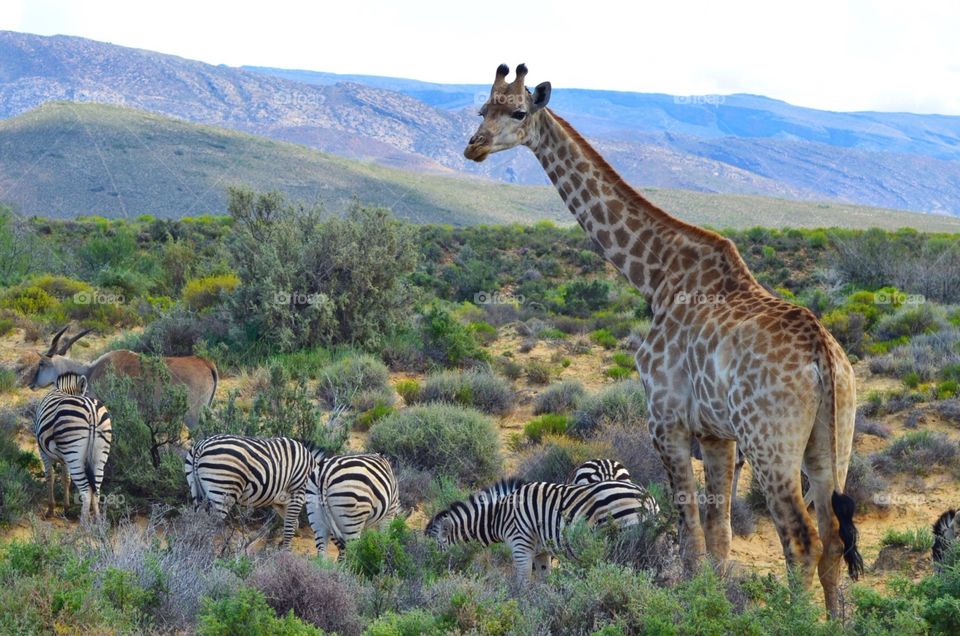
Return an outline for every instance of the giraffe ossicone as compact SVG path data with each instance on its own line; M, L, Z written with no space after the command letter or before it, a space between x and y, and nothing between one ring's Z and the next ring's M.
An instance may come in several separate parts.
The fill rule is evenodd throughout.
M513 82L507 82L508 66L499 65L489 97L480 110L483 120L463 152L468 159L480 162L491 154L523 144L532 150L576 220L602 249L605 256L647 298L653 317L650 333L635 356L647 395L652 439L667 469L681 521L682 552L688 568L696 567L706 554L721 562L729 558L731 537L730 504L737 445L743 450L762 486L782 544L787 564L796 568L807 587L818 573L828 611L835 617L839 610L840 563L845 559L849 574L856 579L864 567L857 546L853 499L843 493L852 446L855 411L855 376L843 349L809 310L773 296L755 280L731 240L676 218L652 204L631 187L571 125L548 109L551 84L543 81L531 92L525 87L526 65L518 65ZM690 452L691 436L700 440L706 481L705 514L702 523ZM808 475L816 519L814 523L801 493L801 467Z

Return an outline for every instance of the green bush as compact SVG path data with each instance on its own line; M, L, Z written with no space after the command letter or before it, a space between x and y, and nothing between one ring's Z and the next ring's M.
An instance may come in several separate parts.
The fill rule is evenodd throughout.
M535 360L530 360L525 367L525 372L527 379L531 384L544 385L549 384L555 374L550 365L544 362Z
M319 375L318 386L318 395L323 403L332 408L339 405L353 405L358 396L366 392L377 392L380 397L392 401L392 391L389 385L389 373L385 365L378 359L369 354L347 356L322 370Z
M626 380L633 375L633 369L627 368L618 365L610 367L605 370L605 375L613 380L618 381Z
M200 425L190 433L197 440L216 434L229 434L267 437L284 436L307 441L331 454L336 454L342 451L346 443L349 423L346 418L334 416L327 417L321 408L312 398L313 392L308 389L306 377L300 376L292 379L283 365L274 362L269 365L269 378L267 386L258 392L250 409L245 411L238 406L236 391L229 394L226 400L220 401L202 420Z
M955 442L943 433L925 430L908 432L888 445L885 449L871 456L872 463L879 472L888 475L903 473L918 475L925 475L937 467L952 469L957 467L960 450Z
M69 299L81 292L93 292L92 286L87 282L59 275L49 274L35 276L30 279L30 284L39 288L60 301L64 301Z
M550 386L537 396L534 402L533 415L540 415L546 413L567 413L577 408L585 396L587 391L579 380L566 380Z
M8 334L16 327L16 323L13 319L7 318L0 318L0 337L6 336Z
M248 636L295 636L322 635L321 630L306 624L294 616L292 609L284 617L278 617L261 592L248 587L242 587L233 594L218 600L204 599L202 609L198 615L197 636L233 636L237 634Z
M568 427L570 419L568 416L560 414L545 414L527 423L524 427L524 433L527 438L534 443L538 443L547 435L563 435L566 431Z
M931 530L927 527L919 527L911 530L898 530L894 528L888 528L881 540L881 543L886 546L906 547L915 552L925 553L932 549L934 542L934 538Z
M9 309L25 316L41 317L53 311L59 304L56 298L37 286L22 286L9 289L0 299L0 308Z
M618 340L608 328L602 328L594 331L590 334L590 338L594 343L599 345L606 349L612 349L616 347L618 343Z
M564 286L561 291L562 303L559 312L572 316L583 318L590 316L594 312L603 310L609 305L610 285L605 279L595 279L590 281L576 280Z
M17 387L17 374L13 370L5 368L0 368L0 393L4 393L14 391Z
M482 485L494 480L500 475L502 463L497 432L492 423L482 414L474 410L443 404L409 407L392 413L372 426L366 445L368 450L382 453L395 461L456 478L461 483L468 485Z
M415 572L415 564L409 553L405 548L412 539L412 531L407 527L404 519L396 517L385 531L370 529L365 530L358 539L347 544L345 559L348 568L356 574L366 579L371 579L384 574L400 576L402 578L411 577Z
M928 304L906 305L899 308L895 313L883 316L878 321L874 328L874 334L876 339L881 341L892 340L940 331L947 326L946 318L942 311Z
M479 342L485 345L488 345L494 342L497 338L497 328L485 321L476 321L468 324L468 328Z
M109 406L113 429L113 442L104 474L103 492L119 495L118 500L125 509L121 511L111 510L111 514L119 512L143 512L158 503L173 505L185 502L188 494L183 474L183 460L173 450L181 445L184 417L187 411L187 398L183 386L171 383L170 372L160 358L142 356L141 361L141 374L139 378L108 373L97 387L98 397Z
M231 292L240 284L240 279L235 275L230 273L208 276L187 281L182 292L182 297L185 304L195 311L200 311L220 303L227 294Z
M620 423L632 426L645 425L647 410L646 396L641 384L636 381L623 381L604 389L595 395L585 398L575 413L571 433L581 437L587 437L607 424Z
M389 612L370 624L365 632L365 636L441 636L448 633L447 625L442 622L440 618L423 609L413 609L402 613Z
M436 362L445 365L457 366L473 360L484 360L486 356L479 346L472 332L463 325L448 311L438 305L434 305L424 313L423 320L424 341L427 357Z
M16 442L17 422L15 412L3 409L0 413L0 525L13 524L30 511L33 505L42 496L43 484L34 478L34 474L42 472L42 467L39 459L34 453L21 450Z
M420 384L416 380L410 379L404 379L397 382L394 388L408 406L414 404L420 400L421 388Z
M486 413L502 415L510 411L514 401L513 391L504 381L486 370L472 369L464 372L446 371L428 376L419 392L418 401L426 403L443 402L475 408Z

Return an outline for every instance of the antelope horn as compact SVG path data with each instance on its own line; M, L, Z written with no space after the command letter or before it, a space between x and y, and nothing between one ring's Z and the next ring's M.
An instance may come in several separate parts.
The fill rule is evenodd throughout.
M45 355L47 356L56 355L57 353L57 346L60 339L62 335L66 332L69 327L69 323L54 335L49 348Z
M82 337L93 331L93 329L87 329L80 332L72 337L67 339L63 346L60 348L59 355L65 356L73 344Z

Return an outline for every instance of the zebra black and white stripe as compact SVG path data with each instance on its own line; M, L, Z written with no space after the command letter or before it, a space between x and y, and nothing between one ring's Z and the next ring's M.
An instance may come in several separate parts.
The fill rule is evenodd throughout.
M208 510L212 509L223 520L234 504L256 508L271 506L282 515L285 523L281 548L288 549L299 524L299 514L304 504L307 481L316 464L314 456L302 442L288 438L260 438L229 435L216 435L198 442L188 453L184 468L195 509L205 503Z
M389 461L380 454L357 454L325 457L320 456L308 482L306 503L308 516L315 535L317 549L320 554L325 554L328 539L332 538L342 558L346 542L358 537L365 528L377 525L383 526L399 513L398 485Z
M505 480L441 511L427 525L425 533L435 539L442 549L452 544L476 540L485 545L501 542L507 543L512 551L517 578L522 583L528 580L532 569L544 573L549 570L551 553L557 549L570 550L564 535L565 528L581 519L591 526L612 523L621 528L639 524L653 519L660 512L657 503L643 488L627 481L610 481L581 485L557 484L538 482L525 484L518 480Z
M954 509L950 509L941 514L933 526L934 543L932 549L932 557L935 568L939 570L948 550L957 539L959 527L957 511Z
M87 519L92 508L94 516L99 516L99 492L112 441L111 417L103 403L86 395L87 379L79 374L68 373L59 376L54 386L42 399L36 411L34 429L48 484L48 514L53 514L54 504L55 464L63 464L64 508L68 507L71 478L78 490L81 503L81 519Z
M604 481L630 481L630 476L629 472L624 465L615 460L607 459L592 459L584 462L576 468L570 481L571 484L578 485L596 483Z

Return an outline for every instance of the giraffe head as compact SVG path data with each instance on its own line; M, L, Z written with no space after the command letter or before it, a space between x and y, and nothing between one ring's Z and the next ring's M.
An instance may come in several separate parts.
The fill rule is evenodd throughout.
M509 72L507 65L501 64L496 71L496 75L489 97L479 111L483 120L476 132L470 139L464 153L467 158L479 162L483 161L489 154L511 148L521 144L532 146L537 140L537 127L534 123L539 114L548 104L551 92L550 82L539 83L532 94L524 85L527 68L523 63L516 68L516 76L513 82L507 83L505 78Z

